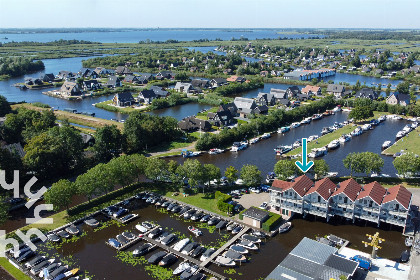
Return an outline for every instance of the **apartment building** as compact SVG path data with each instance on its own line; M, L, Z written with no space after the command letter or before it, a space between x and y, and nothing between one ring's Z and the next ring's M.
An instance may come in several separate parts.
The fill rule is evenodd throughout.
M403 227L405 232L406 226L411 225L410 212L412 196L411 192L401 185L396 186L386 189L376 181L363 186L359 184L353 179L349 179L338 184L333 183L329 178L325 178L314 183L307 176L303 175L290 182L274 179L270 192L270 201L273 211L277 211L287 217L291 217L294 213L302 214L304 217L309 214L321 217L326 218L327 222L334 216L339 216L353 221L360 220L369 221L377 224L384 223Z

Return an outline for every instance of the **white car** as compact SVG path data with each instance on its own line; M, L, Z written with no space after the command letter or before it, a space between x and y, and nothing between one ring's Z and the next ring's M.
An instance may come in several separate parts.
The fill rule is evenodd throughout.
M261 209L266 210L268 207L268 203L267 202L263 202L259 207Z
M258 194L262 191L258 188L250 188L250 192L253 192Z

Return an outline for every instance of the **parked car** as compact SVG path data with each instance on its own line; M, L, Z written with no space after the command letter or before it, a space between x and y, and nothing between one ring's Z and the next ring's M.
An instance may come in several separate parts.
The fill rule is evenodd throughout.
M266 192L268 192L270 187L271 186L265 185L261 185L260 187L261 191Z
M257 193L257 194L261 192L260 188L254 187L252 187L249 189L251 193L252 192Z
M370 270L372 264L370 259L360 255L356 255L351 258L350 259L359 263L359 267L365 270Z
M268 203L267 202L263 202L259 207L261 209L266 210L268 207Z

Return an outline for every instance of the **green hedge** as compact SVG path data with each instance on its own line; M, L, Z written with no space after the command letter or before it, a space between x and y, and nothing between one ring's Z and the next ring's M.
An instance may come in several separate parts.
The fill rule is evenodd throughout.
M242 220L243 220L243 213L248 209L246 209L242 210L239 214L239 219Z
M144 183L136 183L129 185L128 186L111 192L107 194L91 200L90 202L86 202L78 205L67 210L69 216L73 216L82 213L82 212L92 208L106 202L130 192L136 189L151 189L155 187L154 184L150 183L142 182Z
M232 200L232 197L219 191L216 191L215 196L216 201L217 199L217 206L220 211L228 213L232 213L233 211L233 205L226 203Z

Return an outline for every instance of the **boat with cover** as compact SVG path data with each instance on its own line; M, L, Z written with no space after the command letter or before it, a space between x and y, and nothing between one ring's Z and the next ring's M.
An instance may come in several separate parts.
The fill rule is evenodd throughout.
M312 135L308 137L307 142L311 142L319 138L319 136L317 135Z
M279 233L284 233L290 230L291 226L292 226L291 222L287 222L283 224L279 227Z
M241 240L237 245L241 246L249 250L257 250L258 248L254 243L246 240Z
M260 138L258 137L254 137L256 138L252 138L250 141L250 144L255 144L259 142L260 140Z
M216 229L220 229L224 228L227 224L229 222L222 220L216 225Z
M213 253L217 250L213 248L210 248L208 249L204 252L200 258L200 261L204 262L205 261L211 256L213 255Z
M233 222L231 223L227 226L227 231L232 231L238 224Z
M228 250L222 254L222 256L233 260L237 262L246 262L247 260L245 256L239 253L232 250Z
M97 227L99 224L99 223L96 219L92 218L85 220L84 223L89 226L93 227Z
M45 256L37 256L35 257L30 261L26 263L25 262L25 267L27 268L31 268L42 262L47 260Z
M187 269L181 273L180 278L182 280L186 279L190 279L192 276L198 269L199 268L198 265L193 265L191 266Z
M202 233L199 229L192 226L188 226L188 230L191 232L197 237L202 235Z
M277 155L281 155L286 153L292 150L293 147L291 146L285 145L283 146L279 146L274 149L274 151L275 151Z
M322 118L324 116L321 114L315 114L312 116L312 120L318 120Z
M291 128L296 128L300 126L300 123L299 122L295 122L291 124Z
M134 257L138 257L144 255L150 251L150 250L155 246L150 243L146 243L138 247L133 251L133 255Z
M118 240L121 244L125 244L129 242L130 241L121 234L120 234L116 236L117 242Z
M44 278L44 271L47 271L48 275L62 265L60 264L62 263L53 263L49 265L41 270L38 275L40 278Z
M145 233L149 230L147 228L140 224L137 224L135 227L136 229L142 233Z
M198 247L194 249L194 251L189 255L194 258L195 258L199 256L205 252L206 250L206 248L200 245Z
M209 221L211 217L209 214L207 214L203 216L200 220L200 222L205 223Z
M168 254L164 251L160 251L154 254L148 259L148 263L154 264L158 263L161 259L164 259L162 258Z
M70 274L70 276L65 276L71 278L67 278L69 280L74 279L79 279L75 277L72 277L72 273L66 273L70 271L68 271L68 267L67 265L65 266L61 266L57 268L57 269L50 273L48 277L45 279L50 280L59 280L64 279L62 278L58 277L63 274L68 275ZM65 280L66 278L64 278Z
M222 256L218 256L215 260L215 262L219 264L220 265L225 266L232 267L236 265L235 261L232 260L232 259Z
M224 150L216 148L211 148L213 149L210 149L208 153L212 155L217 154L223 153L224 151Z
M344 143L349 141L351 140L351 136L347 134L343 134L338 140L340 143Z
M399 138L400 138L404 137L406 134L406 132L404 131L399 131L396 135L397 140Z
M174 245L173 249L176 251L180 252L190 241L188 238L184 238L186 239L183 239L179 241Z
M267 236L266 234L260 231L257 231L255 230L250 234L259 238L266 238Z
M60 237L53 233L49 234L48 233L47 238L48 240L54 242L59 242L61 241Z
M184 158L195 157L199 156L202 153L200 152L194 152L184 149L183 149L181 153L181 154Z
M50 260L45 260L39 263L31 268L30 273L34 275L38 274L43 268L48 266L56 260L54 259L48 259Z
M214 217L212 218L208 221L208 225L216 225L220 220L218 217Z
M202 280L206 278L206 275L202 273L197 273L195 274L188 279L190 280Z
M237 152L246 148L246 146L241 144L241 142L234 142L230 150L230 151L235 152Z
M76 226L72 225L68 227L65 230L69 233L73 235L75 235L79 234L79 230Z
M177 239L177 236L176 235L172 233L173 234L170 234L161 241L162 244L164 245L168 245L173 242Z
M200 245L196 242L192 242L190 243L185 246L181 252L183 254L188 255Z
M280 133L285 133L289 131L290 131L290 127L288 126L283 127L279 128L277 132Z
M354 131L351 132L351 136L358 136L362 134L363 132L363 131L361 127L357 127Z
M261 239L255 236L247 234L244 234L241 238L241 239L255 243L261 243Z
M134 234L128 231L124 232L122 234L126 239L131 240L135 239L136 237Z
M370 124L365 124L361 127L363 131L366 131L372 129L372 125Z
M316 148L312 149L312 150L309 154L308 152L308 157L310 158L314 158L321 157L327 154L328 151L326 147L321 147L323 148Z
M160 227L153 229L148 235L148 237L153 239L157 237L163 232L163 228L161 227Z
M322 136L327 134L333 131L328 127L324 127L321 132L321 134Z
M169 253L159 262L159 266L169 266L176 262L179 259L176 256L170 253Z
M64 239L70 238L70 234L64 230L60 230L62 231L57 232L57 235L62 238L66 238Z
M263 139L267 139L271 137L271 134L269 133L265 133L260 137Z

